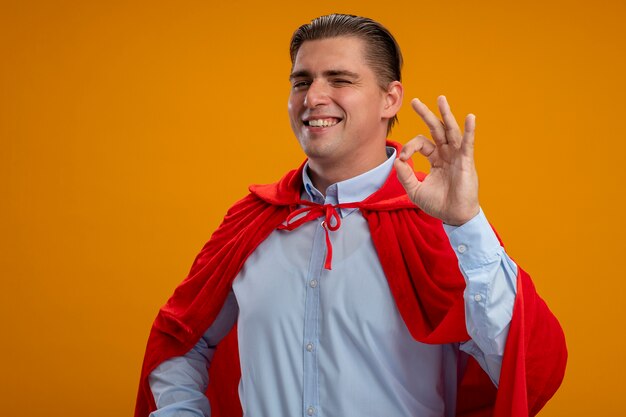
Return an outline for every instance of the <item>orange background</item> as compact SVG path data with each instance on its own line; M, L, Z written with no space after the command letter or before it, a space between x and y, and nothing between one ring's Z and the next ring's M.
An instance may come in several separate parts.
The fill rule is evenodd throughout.
M336 11L372 16L390 28L403 48L406 104L391 138L403 142L427 129L411 111L407 100L416 95L432 107L438 94L446 93L459 119L469 112L477 114L477 160L481 184L481 203L491 222L495 224L515 260L533 275L538 289L563 323L571 355L564 385L540 416L624 415L624 318L625 314L624 234L626 73L625 1L436 2L320 1L313 3L232 1L228 2L6 1L0 2L0 270L1 277L0 414L10 416L120 416L132 413L141 361L151 321L178 282L184 277L192 260L231 203L244 194L248 183L274 181L304 158L289 128L286 107L289 69L288 42L293 29L318 15Z

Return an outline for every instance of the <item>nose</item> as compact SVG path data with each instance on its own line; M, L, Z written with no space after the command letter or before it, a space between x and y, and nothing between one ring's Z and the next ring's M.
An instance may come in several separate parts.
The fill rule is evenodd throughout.
M328 85L322 81L318 80L313 80L309 86L304 100L304 105L309 108L313 108L323 104L327 104L329 101L329 96Z

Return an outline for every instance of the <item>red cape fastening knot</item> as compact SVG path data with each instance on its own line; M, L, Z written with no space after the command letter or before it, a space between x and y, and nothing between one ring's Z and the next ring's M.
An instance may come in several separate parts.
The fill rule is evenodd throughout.
M304 206L291 212L286 219L285 223L279 226L278 229L292 231L305 223L323 217L325 217L321 224L325 231L325 236L327 252L324 268L328 270L332 270L332 244L330 239L329 232L338 230L341 225L341 217L337 210L343 208L356 208L360 207L360 203L344 203L335 205L327 204L323 205L304 200L298 203Z

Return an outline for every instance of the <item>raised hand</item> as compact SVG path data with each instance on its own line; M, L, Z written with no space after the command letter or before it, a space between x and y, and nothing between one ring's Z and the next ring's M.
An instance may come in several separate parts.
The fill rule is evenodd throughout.
M463 224L479 213L478 192L478 180L473 157L475 122L475 116L471 114L466 116L464 130L462 134L445 96L439 96L437 102L442 121L424 104L417 99L413 99L411 103L412 107L428 126L434 143L421 134L417 136L403 146L402 150L394 163L399 179L413 203L431 216L439 218L446 224L455 225ZM431 166L430 173L423 181L419 181L406 161L417 151L427 158Z

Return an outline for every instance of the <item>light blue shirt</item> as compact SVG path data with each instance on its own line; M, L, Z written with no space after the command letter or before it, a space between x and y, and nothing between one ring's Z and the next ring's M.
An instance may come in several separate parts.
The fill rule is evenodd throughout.
M305 223L293 231L275 230L251 255L234 281L233 289L218 317L193 349L185 355L165 361L150 375L150 384L159 410L152 416L210 416L210 406L204 394L208 381L206 367L212 356L214 347L237 322L240 359L242 374L238 394L246 417L304 416L418 416L430 417L453 416L455 412L457 381L465 353L472 354L497 385L515 294L516 266L504 252L482 212L461 227L444 226L466 281L465 300L468 332L473 339L463 344L426 345L412 339L398 311L371 239L366 221L357 209L341 209L342 224L338 231L331 232L333 251L332 271L324 269L326 247L323 227L316 221ZM396 151L388 147L388 159L383 164L359 176L331 185L324 195L314 188L305 168L303 197L324 205L361 201L381 187L392 169Z

